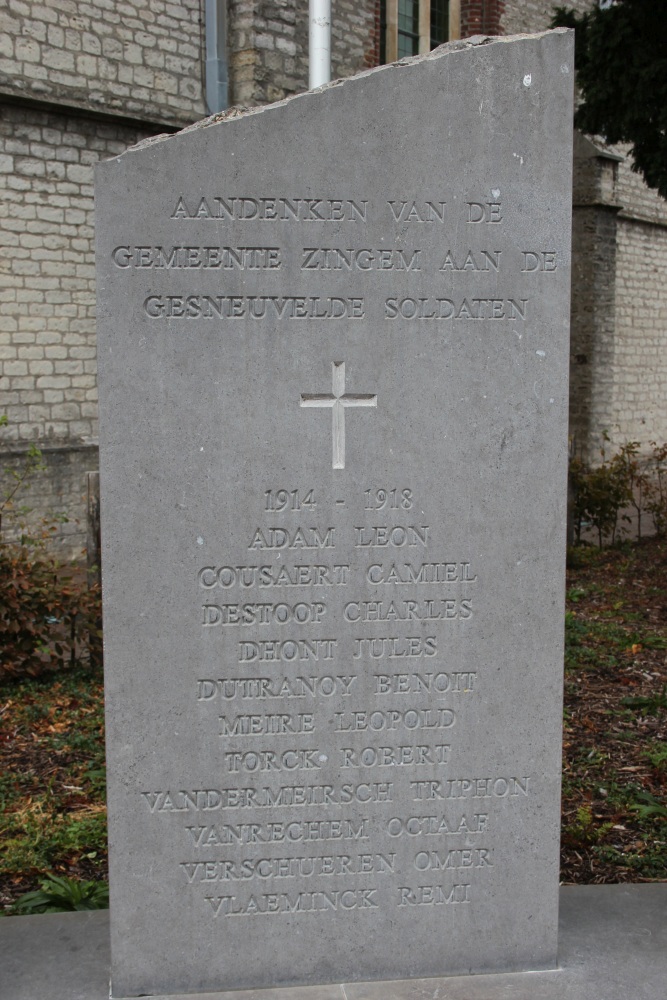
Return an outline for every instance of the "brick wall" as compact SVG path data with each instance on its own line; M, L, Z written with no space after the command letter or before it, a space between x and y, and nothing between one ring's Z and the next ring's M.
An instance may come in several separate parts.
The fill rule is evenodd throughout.
M609 426L614 388L614 351L618 218L617 184L619 159L576 132L574 148L570 384L570 437L576 453L586 461L598 460L604 432Z
M617 266L617 214L613 209L598 205L576 206L573 214L571 358L570 373L570 436L576 453L586 461L594 461L598 458L604 431L610 428L614 390L615 295Z
M371 68L380 65L381 43L381 9L379 0L375 0L373 12L373 23L365 58L367 68Z
M82 513L83 473L95 465L96 417L92 165L166 126L189 122L204 114L201 53L203 0L6 0L0 14L0 91L23 103L5 104L0 115L0 210L3 252L0 264L0 399L11 423L0 431L0 464L21 460L15 453L34 440L43 447L51 472L33 491L38 507ZM619 164L595 156L579 163L573 235L572 430L591 455L600 432L607 429L615 440L667 438L667 411L660 391L664 376L660 362L667 316L662 278L667 262L667 203L647 189L625 161ZM230 102L253 106L307 89L308 0L228 0ZM333 0L333 76L347 76L376 63L379 37L378 0ZM461 0L465 31L510 32L543 30L551 19L552 0ZM79 539L74 522L62 532L66 543ZM35 100L51 103L49 111L37 110ZM572 5L585 10L593 0L580 0ZM103 109L109 117L96 120L93 111ZM129 119L144 119L144 126L127 124Z
M575 176L573 236L572 350L570 401L570 428L579 451L586 459L596 461L605 432L611 440L606 447L612 450L630 440L637 440L647 449L650 440L667 441L667 408L664 389L667 384L667 294L663 279L667 268L667 204L646 186L630 169L628 159L602 148L596 153L593 144L578 136L575 143Z
M229 11L231 103L251 106L281 99L288 95L308 90L308 0L232 0ZM377 12L375 0L332 0L332 78L347 77L376 64L378 44L376 16Z
M5 105L0 116L0 198L2 258L0 265L0 392L10 425L2 430L1 440L68 440L85 443L96 437L96 386L93 183L93 165L101 158L117 155L147 132L79 117Z
M503 19L506 5L505 0L461 0L460 7L460 28L461 37L465 38L476 34L497 35L503 33Z
M616 166L604 158L575 159L575 206L573 222L573 277L571 355L570 428L581 454L594 461L605 431L610 435L612 449L630 440L638 440L646 447L650 440L667 441L667 289L663 278L667 270L667 202L646 186L638 174L632 172L627 147L609 149L622 157ZM555 4L543 0L507 0L501 26L506 34L546 29ZM582 12L593 6L595 0L568 0L567 6Z
M288 95L307 88L307 78L304 82L296 63L297 50L296 37L300 4L294 0L231 0L228 7L228 18L230 61L230 103L251 106L279 100Z
M70 553L80 547L86 530L76 522L84 516L82 474L96 467L97 402L95 326L93 166L100 158L116 155L147 134L145 130L57 112L45 112L26 107L4 105L0 115L0 404L10 423L0 429L0 469L15 467L24 448L33 440L43 449L48 471L35 476L25 502L39 512L67 512L71 522L62 526L59 543Z
M578 12L582 13L594 6L597 0L505 0L504 9L501 18L501 33L507 35L512 34L538 32L546 30L549 26L555 6L565 6Z
M364 0L332 0L332 16L334 20L332 26L332 78L347 77L377 64L375 60L375 41L376 19L375 3Z
M0 90L6 94L56 102L86 109L109 110L151 121L187 124L205 114L202 85L202 0L3 0L0 16Z
M86 544L86 473L98 469L98 450L96 445L78 445L70 443L61 445L42 443L42 462L44 470L33 474L15 498L15 508L24 507L27 512L3 517L3 538L10 539L18 534L22 523L39 532L43 526L43 518L64 514L68 520L57 522L57 532L51 537L51 548L62 559L80 559ZM8 470L15 470L20 474L25 462L25 448L20 444L8 445L0 443L0 500L4 499L3 484L6 480Z
M639 174L635 173L632 169L627 147L620 147L619 152L624 153L625 157L619 167L618 188L618 197L622 207L622 215L627 218L635 218L642 221L655 222L667 225L667 201L646 185Z
M667 270L667 201L646 186L640 176L632 170L626 148L621 150L627 154L619 165L617 191L621 208L619 216L615 315L616 319L613 374L613 393L608 429L614 445L638 439L645 447L652 441L667 442L667 288L664 281Z
M645 445L653 439L661 443L667 440L666 388L667 384L667 286L665 282L667 271L667 227L627 220L620 216L619 223L616 285L613 390L609 429L613 444L617 445L629 440L638 440Z

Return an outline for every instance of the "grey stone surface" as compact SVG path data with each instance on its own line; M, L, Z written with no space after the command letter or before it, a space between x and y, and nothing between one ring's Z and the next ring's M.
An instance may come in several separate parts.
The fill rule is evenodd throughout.
M315 984L550 967L556 958L569 286L572 42L568 32L541 36L461 44L245 115L236 114L127 153L98 167L97 192L102 513L108 737L113 995Z
M106 1000L109 993L109 911L96 911L0 919L0 997L4 1000L36 1000L47 997L53 1000Z
M418 1000L664 1000L667 977L667 884L645 885L571 886L560 889L559 969L532 973L497 974L413 981L352 984L201 995L200 1000ZM109 976L109 920L106 912L0 919L0 995L3 1000L107 1000Z

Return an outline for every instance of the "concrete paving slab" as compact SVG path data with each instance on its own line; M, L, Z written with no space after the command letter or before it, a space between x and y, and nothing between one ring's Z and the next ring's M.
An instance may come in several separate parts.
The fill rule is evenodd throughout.
M197 1000L664 1000L667 995L667 883L634 885L562 887L560 897L559 969L550 971L293 988L196 994ZM108 1000L109 964L109 911L0 919L0 1000ZM183 993L168 1000L189 1000Z

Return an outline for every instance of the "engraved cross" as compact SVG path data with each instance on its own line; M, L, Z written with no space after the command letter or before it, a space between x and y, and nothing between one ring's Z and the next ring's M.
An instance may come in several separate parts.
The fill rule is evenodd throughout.
M345 362L332 362L332 394L301 394L300 407L332 408L333 469L345 469L345 407L377 407L377 396L369 394L354 394L345 392Z

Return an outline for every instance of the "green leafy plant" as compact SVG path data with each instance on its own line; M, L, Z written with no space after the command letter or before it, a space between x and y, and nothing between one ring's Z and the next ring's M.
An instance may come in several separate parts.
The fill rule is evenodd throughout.
M652 844L645 844L637 851L622 850L610 844L595 845L591 852L596 859L603 863L616 867L622 871L630 872L642 881L655 880L664 881L667 874L665 843L661 841L657 841Z
M15 517L28 513L28 507L17 507L17 499L19 494L29 483L35 474L45 470L42 453L35 443L31 443L22 456L18 466L7 466L2 471L3 479L0 485L0 539L2 535L2 531L8 515ZM7 415L3 413L0 417L0 427L7 426L8 422Z
M620 480L624 482L629 504L635 509L637 520L637 537L639 541L642 536L642 517L653 494L653 484L645 466L639 460L640 445L639 441L631 441L622 446L612 461L617 467ZM625 521L629 521L628 515L622 515Z
M3 469L0 478L0 676L36 675L46 668L58 668L86 660L93 666L101 663L102 621L100 587L95 585L88 587L73 568L63 568L50 553L48 543L61 517L45 518L38 529L28 530L20 519L29 512L27 508L17 506L17 497L33 477L45 468L39 448L32 443L17 466ZM0 419L0 427L8 424L4 414ZM5 538L8 523L11 528L11 538Z
M643 709L652 715L667 710L667 685L665 685L661 692L653 695L624 697L621 701L622 704L628 707L636 709Z
M60 912L107 909L109 904L109 889L106 882L80 881L54 875L49 875L40 882L40 889L26 893L19 898L15 905L15 911L22 915Z
M640 790L636 795L637 801L630 805L630 809L636 813L640 819L656 819L667 820L667 805L656 797L651 793L645 790Z
M659 742L645 750L643 755L657 771L662 773L667 772L667 743Z
M23 538L17 543L0 543L0 675L37 675L46 668L71 666L85 658L93 665L99 664L101 657L100 587L88 588L84 580L77 580L73 570L64 570L36 541Z
M637 441L629 441L608 459L605 447L600 450L601 462L590 468L577 457L570 460L569 483L572 496L572 517L576 544L581 545L584 528L593 528L597 530L599 549L607 541L613 545L623 534L627 534L632 520L629 511L635 510L637 538L641 540L645 514L651 514L655 531L659 536L667 535L667 444L650 443L652 451L647 456L641 457L641 444Z
M597 823L590 806L582 806L577 809L573 822L564 826L562 833L563 840L571 846L586 846L599 843L607 834L613 826L611 822Z
M576 540L580 545L584 525L588 524L597 530L599 547L602 548L604 537L610 537L612 545L616 538L619 519L622 509L630 504L632 490L627 465L620 453L607 461L604 448L600 452L602 460L600 464L590 469L578 458L573 458L570 463L570 483L573 494L573 511Z
M647 508L652 515L656 532L660 537L664 537L667 532L667 443L659 445L655 442L651 442L652 452L649 462L651 481L651 489Z

